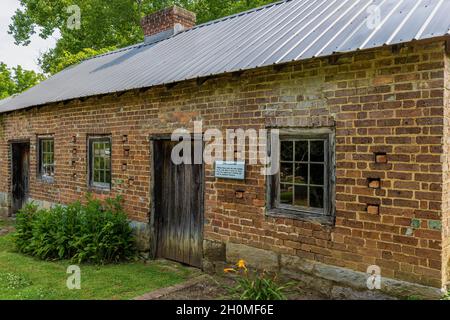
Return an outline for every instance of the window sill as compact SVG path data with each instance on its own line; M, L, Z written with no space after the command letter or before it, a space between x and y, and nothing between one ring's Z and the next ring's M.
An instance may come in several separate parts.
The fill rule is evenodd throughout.
M111 188L110 187L92 186L92 185L88 187L88 191L93 193L102 194L109 194L111 192Z
M37 179L38 182L46 184L53 184L55 182L54 177L44 176L39 176Z
M266 211L266 216L276 218L285 218L303 221L310 222L327 226L334 226L335 220L333 216L329 216L325 215L317 214L301 211L297 211L279 208L274 208Z

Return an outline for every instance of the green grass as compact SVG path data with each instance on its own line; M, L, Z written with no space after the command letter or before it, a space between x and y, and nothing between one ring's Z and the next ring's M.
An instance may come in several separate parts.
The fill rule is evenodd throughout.
M0 236L0 299L43 299L47 300L60 299L130 299L159 288L174 285L187 279L193 273L191 269L172 263L164 261L138 262L102 266L90 265L80 265L81 271L81 290L69 290L66 286L66 280L70 275L66 273L67 267L73 263L66 261L50 262L38 260L32 257L26 256L15 251L12 234Z

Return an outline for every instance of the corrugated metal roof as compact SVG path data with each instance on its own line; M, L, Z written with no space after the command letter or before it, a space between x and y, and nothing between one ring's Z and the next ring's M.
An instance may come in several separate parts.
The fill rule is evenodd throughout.
M76 98L165 84L195 78L260 67L268 65L329 55L338 52L345 52L448 35L450 24L450 0L287 0L200 25L162 41L148 45L140 44L95 57L62 71L23 93L8 100L0 102L0 112L8 111ZM379 24L373 23L377 16L377 8L379 8Z

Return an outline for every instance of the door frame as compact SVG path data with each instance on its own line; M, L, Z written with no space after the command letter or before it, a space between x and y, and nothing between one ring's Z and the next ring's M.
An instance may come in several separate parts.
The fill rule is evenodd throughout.
M12 216L16 213L13 212L13 172L14 168L13 153L13 145L16 144L27 144L28 146L29 157L28 166L28 190L29 192L30 180L31 157L31 146L30 139L24 138L22 139L14 139L8 140L9 162L9 197L10 195L9 204L9 215Z
M155 181L155 144L160 141L171 141L171 134L153 134L149 136L150 154L150 205L149 216L150 238L150 259L157 259L158 243L158 236L159 232L156 217L156 213L155 198L156 200L155 189L156 184ZM203 153L202 155L202 176L203 176L200 193L201 199L200 203L201 207L201 213L202 226L200 231L200 235L202 260L203 260L204 225L205 221L205 166L203 162ZM202 154L204 149L203 134L197 135L191 134L192 141L200 139L202 140Z

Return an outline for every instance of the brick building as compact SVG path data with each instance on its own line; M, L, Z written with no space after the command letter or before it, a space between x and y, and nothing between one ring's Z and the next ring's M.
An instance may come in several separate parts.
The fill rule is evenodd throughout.
M123 195L125 208L135 229L140 248L156 257L164 257L212 270L222 268L226 260L246 259L251 265L279 272L313 286L332 296L345 294L345 286L366 290L367 270L375 266L381 271L383 291L389 294L435 296L448 284L450 193L449 161L450 135L448 17L449 1L357 1L293 0L278 3L194 27L195 15L181 8L173 7L144 18L145 42L87 60L52 77L22 94L0 102L0 206L3 214L12 214L27 201L33 200L44 206L78 200L88 191L99 197ZM204 129L280 129L280 171L272 176L260 175L261 164L246 164L244 180L216 178L214 165L175 165L169 161L174 142L170 142L170 134L179 127L192 130L195 121L201 121Z

